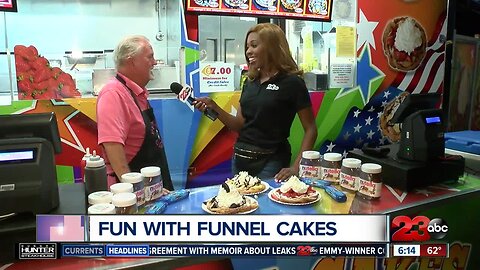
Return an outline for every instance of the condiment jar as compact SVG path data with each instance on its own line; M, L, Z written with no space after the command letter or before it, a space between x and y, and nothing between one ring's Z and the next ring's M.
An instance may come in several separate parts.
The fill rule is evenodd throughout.
M107 176L106 167L104 159L97 155L96 156L96 151L93 151L93 155L89 157L86 161L86 166L84 170L84 175L85 187L86 195L97 191L102 191L107 190L108 186L107 181Z
M88 214L116 214L116 210L114 205L107 203L102 203L100 204L95 204L89 207L88 210Z
M113 195L112 200L113 205L115 206L116 214L136 214L138 210L137 205L137 198L135 194L133 193L118 193Z
M146 201L152 201L162 196L163 186L163 182L161 176L160 168L155 166L149 166L151 167L146 167L142 168L140 172L144 178L145 198Z
M356 192L358 190L359 186L359 176L360 172L361 160L354 158L347 158L343 159L342 164L340 176L340 185L342 189L343 190L352 192Z
M113 194L122 193L132 193L133 191L133 184L129 183L115 183L110 186L110 190Z
M129 172L131 173L126 173L121 176L121 182L126 183L131 183L133 186L133 193L135 193L137 197L137 206L141 206L145 203L145 199L144 186L143 177L141 173L135 172Z
M337 153L326 153L323 155L322 166L322 179L334 183L338 183L340 179L341 164L342 156L341 154Z
M321 177L321 168L320 153L317 151L304 151L302 154L302 158L299 165L299 176L302 177L316 179L320 179Z
M361 166L361 170L359 180L359 188L358 192L360 196L366 199L376 199L380 198L381 194L382 183L382 179L381 175L382 169L381 165L372 163L366 163Z
M107 204L111 203L112 199L113 193L108 191L96 191L98 192L94 192L88 195L88 203L91 207L91 205L100 204Z

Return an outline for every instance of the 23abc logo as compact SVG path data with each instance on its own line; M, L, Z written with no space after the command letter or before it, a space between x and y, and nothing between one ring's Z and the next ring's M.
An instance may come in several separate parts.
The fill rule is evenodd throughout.
M392 237L392 241L426 241L432 239L436 239L436 240L444 238L448 232L449 228L446 222L440 218L435 218L431 220L427 217L423 216L417 216L412 219L407 216L396 216L392 221L392 231L394 231Z
M297 246L297 255L300 256L306 256L315 255L318 251L318 249L314 247L310 246Z

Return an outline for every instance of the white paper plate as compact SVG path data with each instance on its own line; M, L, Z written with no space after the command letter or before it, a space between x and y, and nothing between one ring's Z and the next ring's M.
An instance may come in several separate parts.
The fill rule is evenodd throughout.
M257 210L259 206L257 200L256 200L253 198L246 196L245 195L246 201L247 199L250 203L251 204L256 203L257 205L257 207L248 211L244 212L236 213L239 214L248 214L253 212ZM204 211L210 214L219 214L221 213L214 212L209 210L204 202L202 202L202 206L201 206ZM211 198L206 201L209 201L213 198Z
M316 192L318 195L317 199L313 201L309 202L301 203L292 203L280 201L276 200L272 195L274 191L275 193L279 188L271 190L268 194L268 197L273 201L280 204L289 205L299 206L300 205L307 205L315 203L321 199L321 196L317 190Z
M252 193L241 193L244 195L255 195L263 193L267 191L270 187L270 186L267 182L261 181L261 182L265 187L264 189L258 192Z

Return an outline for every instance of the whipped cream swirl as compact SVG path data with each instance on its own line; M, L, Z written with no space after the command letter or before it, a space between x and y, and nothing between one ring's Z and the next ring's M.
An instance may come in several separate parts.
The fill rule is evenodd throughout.
M287 182L286 182L281 186L280 190L282 193L286 193L291 189L295 192L301 194L302 194L306 193L309 187L309 186L301 181L294 175L292 175Z
M417 27L415 22L413 18L408 17L404 21L400 22L396 34L394 46L400 51L404 51L409 54L412 52L418 47L422 45L422 31Z

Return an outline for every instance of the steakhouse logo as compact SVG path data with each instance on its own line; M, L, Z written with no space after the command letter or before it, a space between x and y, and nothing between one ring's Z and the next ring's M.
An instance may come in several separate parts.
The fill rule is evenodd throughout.
M19 246L19 254L18 258L21 259L56 259L57 257L56 243L20 243Z

